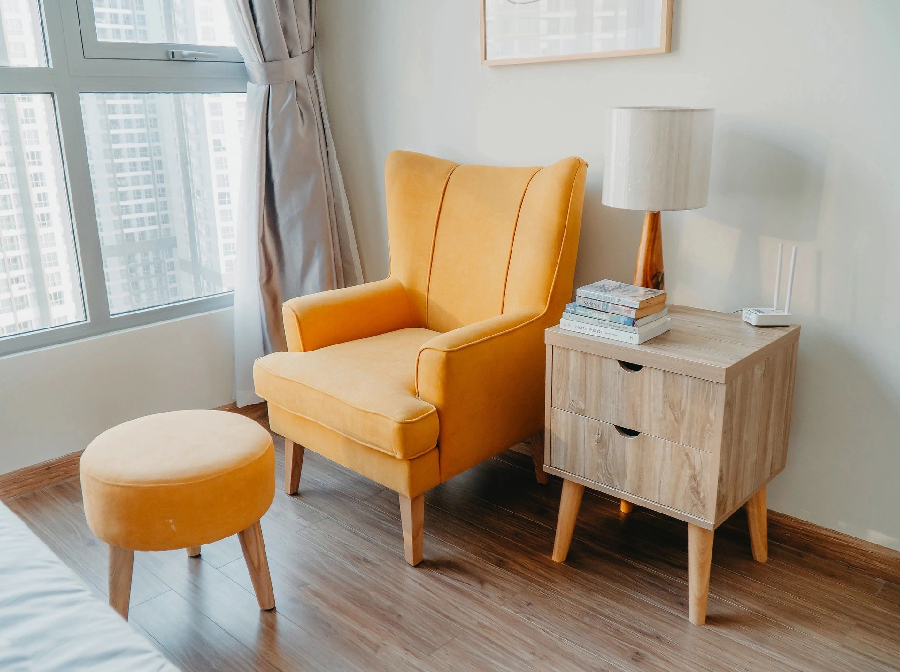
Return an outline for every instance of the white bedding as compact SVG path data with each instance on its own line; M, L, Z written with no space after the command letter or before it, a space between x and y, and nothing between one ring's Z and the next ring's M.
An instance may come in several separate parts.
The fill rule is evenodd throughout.
M119 672L179 672L148 641L134 630L107 605L94 597L68 567L5 506L0 502L0 669L4 672Z

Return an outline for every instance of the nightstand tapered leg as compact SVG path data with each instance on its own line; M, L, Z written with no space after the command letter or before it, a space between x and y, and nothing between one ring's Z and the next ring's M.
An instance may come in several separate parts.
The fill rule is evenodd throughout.
M762 486L749 500L746 505L749 527L752 555L754 560L763 563L767 562L767 512L766 487Z
M552 558L555 562L565 562L574 532L574 528L584 491L584 485L564 479Z
M714 531L699 527L688 523L688 558L689 580L689 619L692 624L701 625L705 624L709 588Z

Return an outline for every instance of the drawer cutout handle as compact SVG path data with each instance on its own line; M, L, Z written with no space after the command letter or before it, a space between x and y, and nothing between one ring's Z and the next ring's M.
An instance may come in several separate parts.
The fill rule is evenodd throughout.
M641 371L644 365L635 364L621 360L617 360L620 367L627 372L632 373Z
M640 436L641 432L634 430L629 429L618 425L613 425L617 432L622 436L628 439L632 439Z

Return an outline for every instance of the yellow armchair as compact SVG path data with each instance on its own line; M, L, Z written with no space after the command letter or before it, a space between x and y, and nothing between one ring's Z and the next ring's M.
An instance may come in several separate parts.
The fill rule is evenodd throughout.
M542 430L545 363L543 330L557 322L572 292L587 164L579 158L568 158L546 168L506 168L461 165L420 154L398 151L391 154L385 164L391 272L386 280L289 300L283 307L288 352L268 355L255 362L254 375L257 393L268 401L270 426L285 438L285 490L291 495L298 490L304 449L308 448L399 493L406 560L415 566L422 558L425 491Z

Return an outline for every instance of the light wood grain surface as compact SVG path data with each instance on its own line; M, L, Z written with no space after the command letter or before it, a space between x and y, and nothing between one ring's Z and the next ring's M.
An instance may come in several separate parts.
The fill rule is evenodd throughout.
M566 479L563 483L553 549L551 558L556 562L565 562L569 550L575 526L585 487L579 483Z
M689 621L696 625L705 625L709 591L714 535L714 531L688 524L688 565L689 587Z
M709 497L707 476L711 459L710 453L645 434L630 437L622 434L614 425L555 409L552 416L551 466L611 487L625 494L657 502L662 505L701 518L706 514Z
M237 534L242 552L257 599L259 609L268 610L275 608L275 601L263 536L259 520Z
M414 566L422 562L424 546L424 506L425 502L424 493L411 498L399 493L399 500L401 520L401 526L403 534L405 559L409 565Z
M713 530L746 502L754 559L767 562L765 485L785 467L798 345L799 329L761 330L745 324L735 316L673 306L673 331L633 349L624 361L617 344L607 340L546 330L551 375L546 382L550 407L546 417L549 460L545 470L578 484L621 497L619 510L629 515L634 502L689 522L689 621L702 625L705 620ZM572 507L561 501L557 547L566 545Z
M715 402L718 388L716 383L647 366L637 371L627 369L617 360L558 347L554 353L551 386L551 406L708 451L717 451L720 440L717 430Z
M800 326L759 328L749 325L736 315L676 305L668 307L671 320L671 330L639 346L565 331L555 327L547 330L545 338L547 343L641 365L648 366L720 383L728 382L784 346L783 338L798 339Z
M128 620L131 592L134 555L133 551L113 546L109 546L108 585L109 605L125 619Z
M548 486L536 485L530 455L506 454L487 461L428 492L428 556L416 569L405 565L396 494L311 453L305 459L301 496L278 495L262 523L278 605L276 611L260 612L238 542L234 537L204 547L200 559L188 559L183 551L135 554L131 623L185 672L303 670L567 670L698 670L883 671L899 667L900 585L846 564L865 554L847 552L844 562L825 557L839 541L830 537L817 543L814 528L783 527L775 515L770 522L769 561L764 566L750 559L746 518L741 511L716 531L706 629L692 626L685 617L687 594L687 525L640 507L623 519L616 499L585 490L566 564L551 561L562 483L555 477ZM77 479L10 500L13 510L105 601L107 551L86 528ZM279 481L284 470L281 443L276 439Z
M768 558L768 542L767 521L768 517L767 504L767 494L766 487L762 486L748 501L746 507L752 554L754 559L758 562L765 563Z
M562 418L566 425L558 431L548 429L545 459L551 474L579 477L582 483L615 495L618 488L626 501L642 504L656 503L654 510L681 512L671 514L702 527L719 525L783 469L786 463L799 334L798 326L762 330L746 324L736 316L672 305L673 327L678 343L664 341L666 334L640 346L630 346L629 359L615 359L619 343L551 329L545 333L548 346L547 428ZM672 483L672 494L661 500L666 488L636 485L641 479L634 470L645 472L644 480L665 479L668 473L700 483L694 490L684 490L685 482ZM627 451L624 446L662 445L666 442L710 453L694 461L693 453L658 450ZM716 383L707 370L695 371L700 350L706 366L715 361L729 362ZM630 443L602 429L604 422L642 435ZM695 353L685 360L684 346L692 342ZM674 459L682 468L672 471L673 464L662 465L662 459ZM598 448L605 441L610 442L610 452ZM618 473L629 474L627 488ZM555 415L556 408L576 416ZM592 424L577 418L584 417L600 422Z
M797 342L792 342L729 383L725 398L721 452L719 457L716 519L719 523L731 514L786 466L793 392L798 346Z
M0 499L6 499L70 479L78 475L79 471L80 458L83 451L77 451L58 458L0 475Z
M304 454L305 450L303 446L294 442L289 439L285 439L285 469L286 469L284 481L285 485L284 491L290 495L297 493L301 477Z
M640 243L636 261L633 285L658 289L665 289L665 280L661 222L661 213L657 211L647 211L645 215Z

